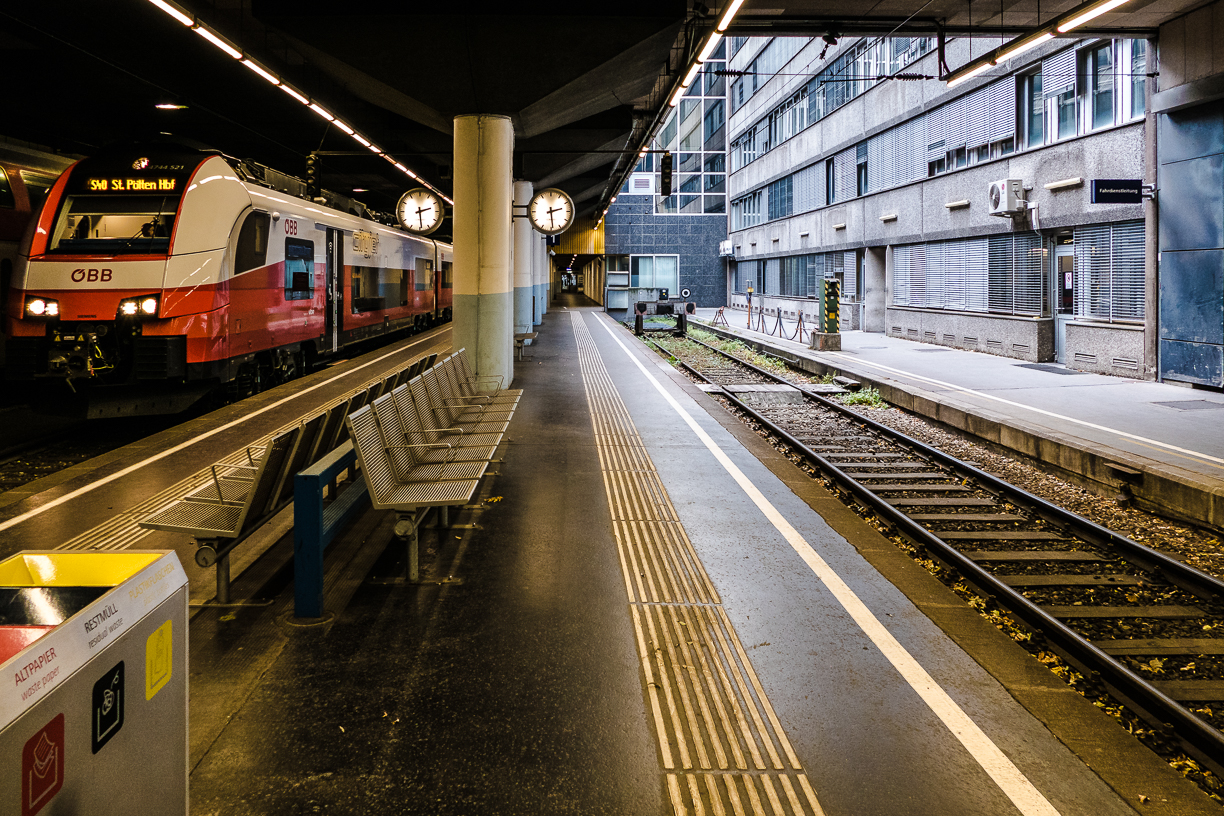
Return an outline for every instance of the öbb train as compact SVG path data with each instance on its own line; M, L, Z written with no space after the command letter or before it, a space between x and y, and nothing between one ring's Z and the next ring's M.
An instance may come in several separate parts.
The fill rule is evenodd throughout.
M89 417L176 412L220 385L238 397L288 379L350 345L384 334L428 327L451 317L453 247L374 221L359 203L332 194L307 199L303 182L264 167L218 154L145 147L120 149L76 162L56 180L38 219L24 239L8 302L9 334L6 379L11 382L44 381L87 401Z

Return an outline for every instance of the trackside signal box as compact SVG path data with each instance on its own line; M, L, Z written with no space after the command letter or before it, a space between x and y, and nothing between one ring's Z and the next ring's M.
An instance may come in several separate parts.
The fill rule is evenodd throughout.
M25 551L0 562L0 813L10 816L45 814L187 814L187 577L174 551L128 551L109 553Z

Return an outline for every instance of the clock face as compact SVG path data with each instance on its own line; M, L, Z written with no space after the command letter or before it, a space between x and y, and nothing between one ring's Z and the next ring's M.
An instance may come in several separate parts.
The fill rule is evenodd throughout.
M528 206L529 219L536 230L549 235L559 234L571 226L574 219L574 205L568 194L557 188L549 188L540 191L533 197Z
M423 235L430 234L439 228L445 216L444 203L438 195L426 188L416 188L405 193L400 199L397 205L396 214L402 226L410 232Z

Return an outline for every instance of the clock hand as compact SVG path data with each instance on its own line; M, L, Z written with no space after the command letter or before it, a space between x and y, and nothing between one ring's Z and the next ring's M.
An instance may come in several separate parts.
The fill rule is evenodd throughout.
M418 208L416 212L417 212L420 223L421 228L423 229L423 213L427 211L430 208Z

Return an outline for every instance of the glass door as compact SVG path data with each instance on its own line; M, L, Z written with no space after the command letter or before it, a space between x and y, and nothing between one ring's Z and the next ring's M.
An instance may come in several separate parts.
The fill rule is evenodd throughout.
M1074 247L1070 236L1057 238L1053 260L1053 285L1051 289L1054 294L1055 340L1055 356L1057 362L1066 364L1066 324L1074 319L1075 265Z

